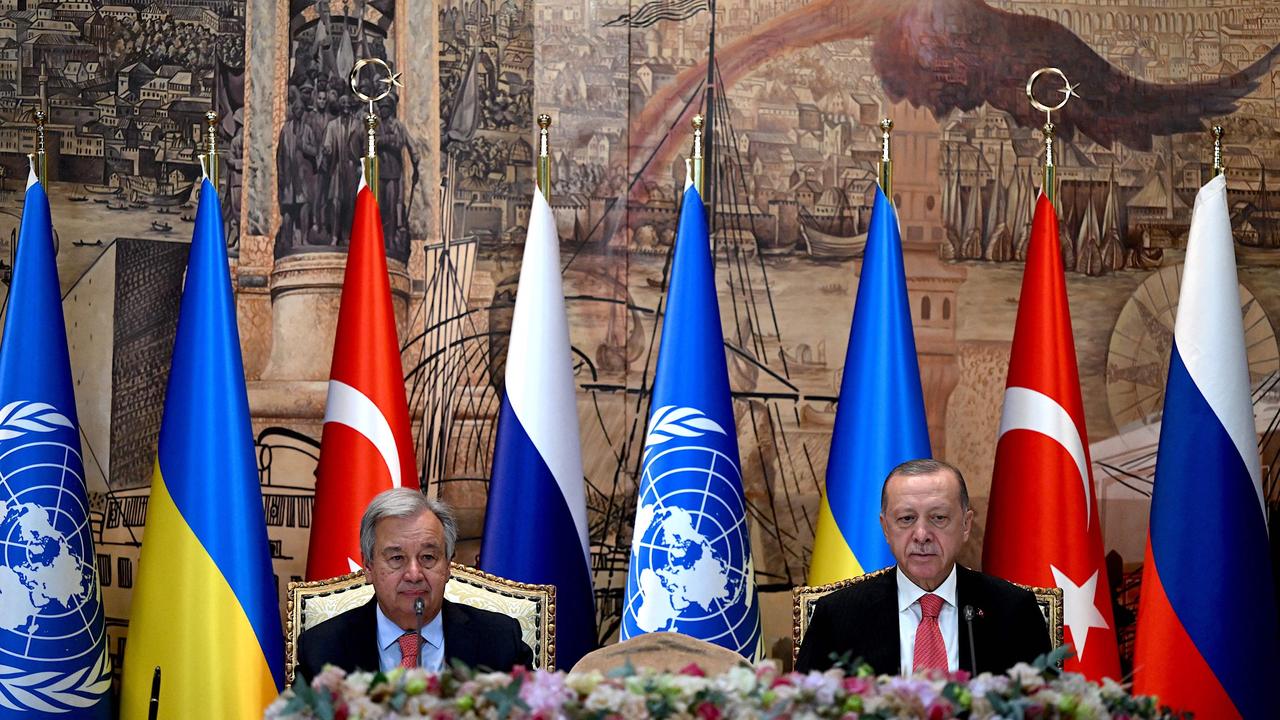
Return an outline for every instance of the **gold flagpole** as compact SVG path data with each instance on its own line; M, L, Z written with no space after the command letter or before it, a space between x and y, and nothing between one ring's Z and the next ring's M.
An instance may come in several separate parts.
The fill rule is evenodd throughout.
M890 133L893 127L893 121L886 117L881 120L879 124L882 132L881 143L882 154L879 164L878 178L881 189L888 199L892 200L892 174L891 141Z
M366 142L364 154L361 159L365 182L373 194L375 199L379 199L379 163L377 153L377 130L380 122L375 110L375 103L389 96L395 87L402 87L400 80L400 73L396 73L387 62L379 58L363 58L354 64L349 76L349 84L354 94L367 105L367 110L364 120ZM385 85L385 89L374 95L368 95L359 89L359 73L367 65L372 65L384 71L386 76L377 78L376 82Z
M1056 203L1056 167L1054 156L1055 125L1052 120L1052 112L1062 110L1072 97L1080 97L1075 91L1079 84L1071 85L1062 70L1054 67L1045 67L1035 70L1026 82L1025 92L1033 108L1045 113L1046 119L1042 129L1044 135L1045 155L1042 190L1049 200ZM1054 75L1062 80L1064 87L1058 90L1064 97L1055 105L1046 105L1036 98L1033 92L1035 81L1044 75Z
M377 154L377 129L379 125L379 119L374 110L374 104L370 101L368 105L368 111L364 119L366 134L365 155L361 158L364 174L365 182L374 196L375 201L379 199L379 160Z
M206 130L204 136L204 148L205 152L199 155L199 159L204 175L209 179L216 191L219 187L220 173L220 154L217 148L217 125L220 119L218 114L212 109L205 113Z
M1223 162L1222 145L1222 140L1224 129L1221 125L1214 125L1211 130L1214 139L1213 148L1213 176L1226 174Z
M537 185L549 204L551 198L551 160L549 152L549 128L552 122L552 117L548 114L544 113L537 116L537 124L539 128L539 138L537 162Z
M704 115L698 114L692 118L693 136L693 146L691 160L691 172L693 184L697 189L700 197L704 191L704 166L703 143L703 128L705 120Z
M42 109L36 109L33 114L35 123L36 143L35 152L28 155L39 182L43 185L47 185L46 129L47 113Z

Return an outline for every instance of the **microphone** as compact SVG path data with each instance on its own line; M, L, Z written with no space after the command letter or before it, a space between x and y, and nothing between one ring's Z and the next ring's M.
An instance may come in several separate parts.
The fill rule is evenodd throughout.
M424 600L420 597L416 597L414 603L414 607L416 627L416 631L418 642L417 664L418 668L422 668L422 648L423 642L422 631L424 611Z
M161 676L161 666L157 665L154 669L148 709L148 720L155 720L158 716L160 698Z
M976 676L978 671L976 656L973 621L975 616L982 617L982 611L973 607L972 605L965 605L963 609L963 614L968 630L968 648L970 656L971 668L971 673Z

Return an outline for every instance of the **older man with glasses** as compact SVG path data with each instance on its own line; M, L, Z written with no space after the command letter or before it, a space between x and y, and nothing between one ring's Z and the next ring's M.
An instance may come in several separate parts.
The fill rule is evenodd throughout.
M363 567L376 596L365 604L330 619L304 632L298 639L298 674L309 680L327 664L347 670L384 671L397 667L417 667L439 672L456 659L470 666L507 671L517 665L532 666L532 651L522 640L517 620L498 613L450 602L443 598L457 537L457 525L451 509L444 503L431 500L415 489L401 488L381 492L370 503L361 519L360 540Z

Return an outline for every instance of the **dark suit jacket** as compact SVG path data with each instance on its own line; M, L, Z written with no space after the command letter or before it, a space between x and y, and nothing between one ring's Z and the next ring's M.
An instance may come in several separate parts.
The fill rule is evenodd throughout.
M797 671L824 670L833 665L832 654L850 653L850 659L863 659L879 674L897 675L901 669L897 574L893 567L886 572L835 592L818 601L797 657ZM1002 673L1018 662L1030 662L1051 649L1047 626L1033 594L1005 581L957 565L957 608L959 612L959 668L974 674L983 672ZM967 604L980 611L973 621L973 645L977 663L976 673L970 661L969 630L962 613Z
M442 607L445 660L446 667L457 659L474 668L483 667L507 672L516 665L531 667L533 660L532 650L522 641L519 624L515 619L502 614L444 600ZM310 680L328 663L350 672L361 670L376 672L380 668L377 632L376 597L365 604L334 617L302 633L298 641L297 675Z

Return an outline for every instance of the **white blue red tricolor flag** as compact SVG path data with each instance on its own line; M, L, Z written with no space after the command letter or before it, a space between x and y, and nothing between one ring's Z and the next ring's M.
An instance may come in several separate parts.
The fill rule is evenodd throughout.
M0 351L0 717L28 719L65 718L107 718L110 710L111 672L89 512L48 199L33 173L27 187Z
M559 241L552 212L541 191L534 193L505 367L505 376L479 565L486 572L527 583L553 584L557 587L556 660L559 667L567 670L596 645L595 611L588 539L586 502L569 331L559 265Z
M624 640L649 632L673 631L718 644L753 660L761 655L761 628L734 418L705 212L698 190L690 184L683 198L646 433L620 638Z
M1280 674L1277 610L1264 511L1260 465L1224 176L1218 175L1197 194L1188 241L1165 398L1141 594L1134 662L1134 690L1159 696L1161 703L1207 718L1274 718L1274 681Z

